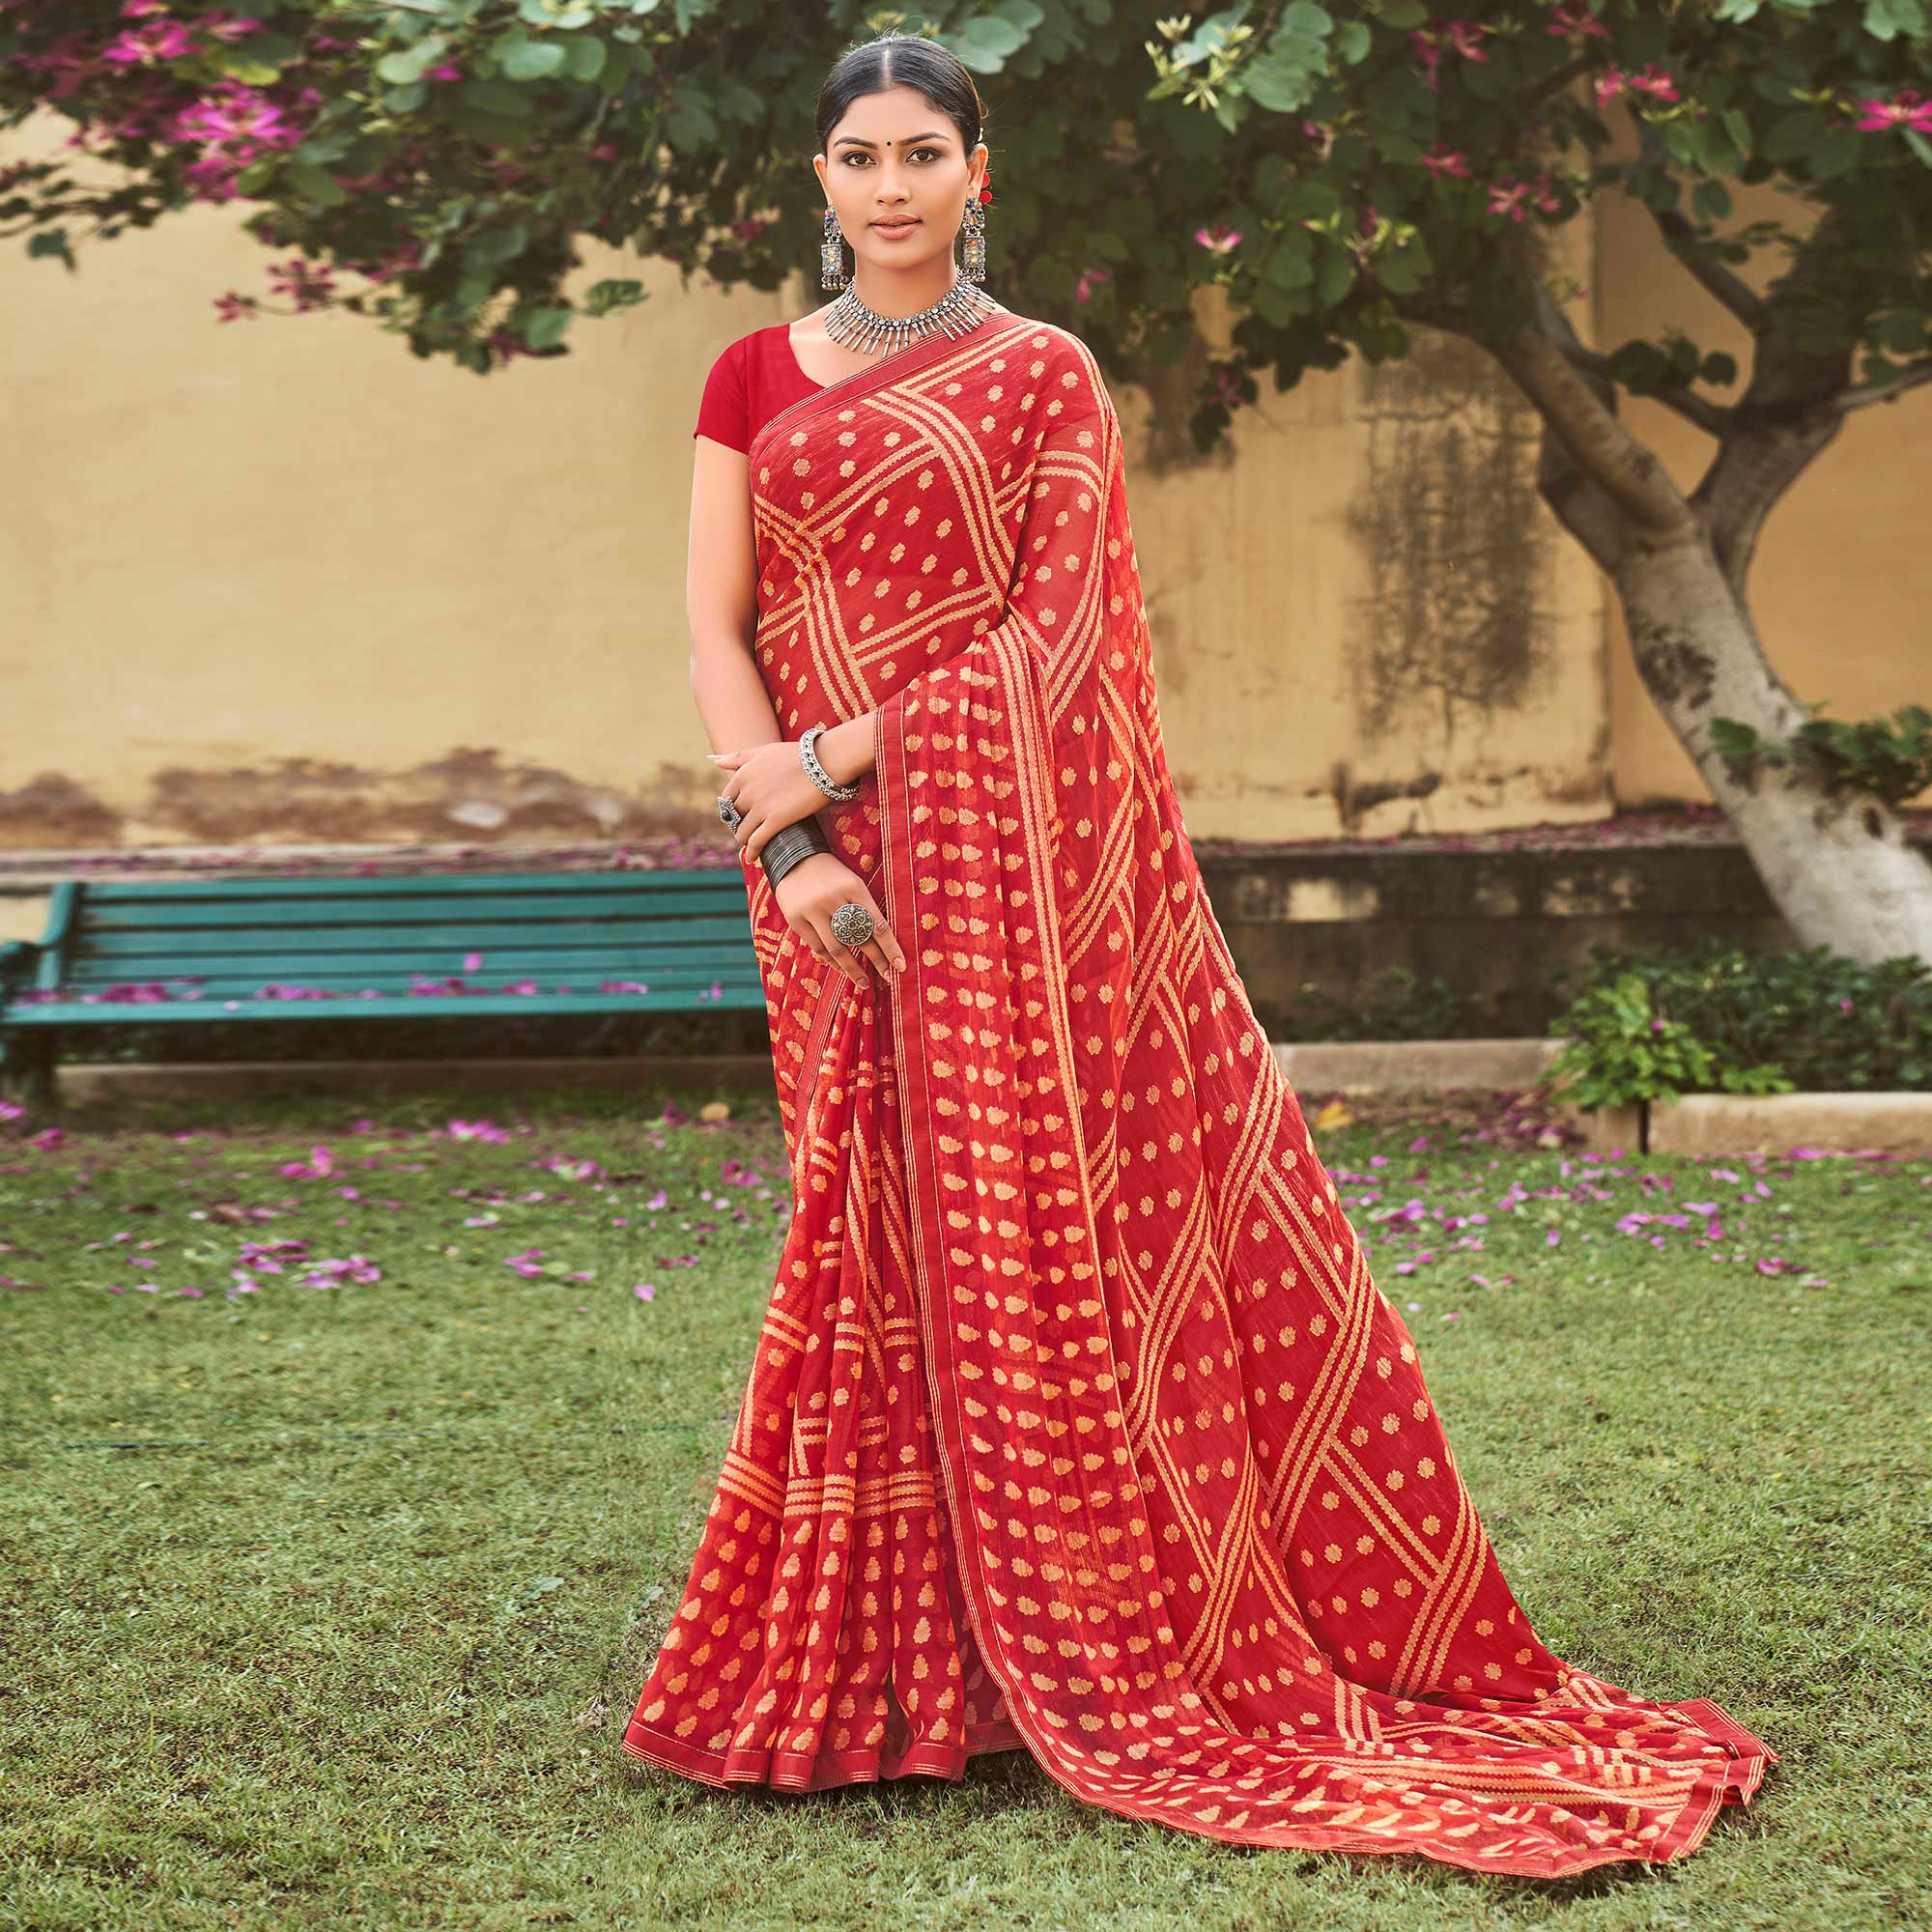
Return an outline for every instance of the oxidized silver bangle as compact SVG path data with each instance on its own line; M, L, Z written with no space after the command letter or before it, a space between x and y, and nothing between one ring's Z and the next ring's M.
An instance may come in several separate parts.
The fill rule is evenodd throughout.
M813 740L828 727L821 722L807 728L798 740L801 762L815 785L830 799L837 802L843 802L856 796L860 788L857 782L841 785L833 781L815 753Z

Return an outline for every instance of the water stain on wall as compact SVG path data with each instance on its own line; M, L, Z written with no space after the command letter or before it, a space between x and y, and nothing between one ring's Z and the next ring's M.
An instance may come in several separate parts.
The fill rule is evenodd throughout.
M87 787L60 774L43 771L15 788L0 789L0 849L71 848L99 846L114 842L122 835L123 815L94 796Z
M1528 701L1554 650L1555 623L1542 601L1550 567L1552 539L1533 496L1542 419L1481 349L1437 331L1416 329L1406 358L1363 366L1359 419L1365 431L1365 481L1345 521L1364 558L1368 588L1350 616L1351 696L1366 743L1402 733L1416 740L1414 758L1449 766L1460 729L1482 729Z
M375 842L573 837L594 838L719 833L714 808L692 804L694 781L689 764L664 761L655 777L628 789L585 781L553 766L529 760L505 760L497 750L464 747L399 770L370 769L343 760L300 756L228 768L164 767L149 776L147 797L131 807L111 802L59 773L44 773L0 796L0 849L101 847L130 843Z

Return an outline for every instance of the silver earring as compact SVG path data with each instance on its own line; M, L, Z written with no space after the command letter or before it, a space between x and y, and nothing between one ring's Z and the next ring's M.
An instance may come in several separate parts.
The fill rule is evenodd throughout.
M824 209L821 249L821 289L834 290L845 288L850 278L843 270L843 237L834 209L829 205Z
M983 283L986 268L983 208L977 196L967 198L962 225L964 240L962 247L961 279L973 283Z

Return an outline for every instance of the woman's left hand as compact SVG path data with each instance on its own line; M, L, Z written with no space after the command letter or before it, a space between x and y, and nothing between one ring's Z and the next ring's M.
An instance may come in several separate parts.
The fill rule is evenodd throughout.
M726 777L721 794L731 799L743 815L732 833L743 858L756 859L766 839L783 827L802 821L829 802L804 768L796 740L781 740L710 756Z

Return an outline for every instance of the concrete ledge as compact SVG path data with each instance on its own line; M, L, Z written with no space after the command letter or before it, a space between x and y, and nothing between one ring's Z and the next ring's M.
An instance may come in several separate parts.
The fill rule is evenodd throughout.
M1273 1042L1272 1049L1279 1065L1296 1090L1344 1091L1364 1094L1423 1094L1449 1088L1527 1088L1535 1085L1565 1043L1556 1037L1501 1037L1418 1041L1352 1041Z
M1806 1092L1770 1095L1697 1094L1648 1107L1647 1151L1708 1154L1787 1151L1799 1147L1932 1154L1932 1092L1859 1093Z

